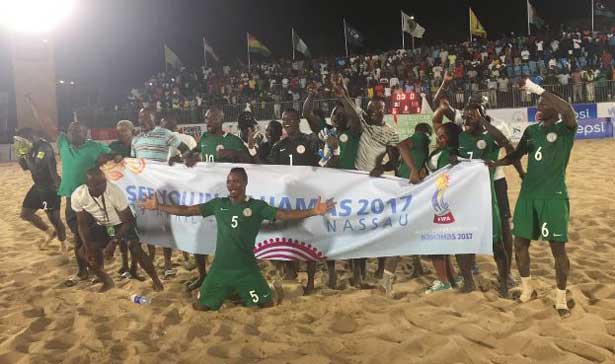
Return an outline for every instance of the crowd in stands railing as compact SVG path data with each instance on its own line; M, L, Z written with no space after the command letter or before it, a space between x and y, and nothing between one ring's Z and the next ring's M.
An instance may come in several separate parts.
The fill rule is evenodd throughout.
M608 32L579 31L559 33L555 36L510 36L495 40L477 38L470 42L423 47L412 50L392 50L375 54L346 57L305 59L292 61L283 59L270 63L248 65L203 67L199 70L185 68L181 70L170 69L153 76L139 89L133 89L129 97L132 111L147 105L161 112L182 112L190 120L200 120L203 111L213 105L240 105L241 110L248 102L257 113L259 109L273 118L279 118L284 108L291 107L299 110L307 92L307 84L315 82L321 84L319 98L325 100L334 98L328 86L328 79L332 73L340 73L352 98L356 98L358 106L365 103L361 99L376 96L387 98L396 90L415 91L427 95L433 95L441 83L445 72L452 74L454 79L450 97L456 105L464 104L472 93L482 91L489 99L491 108L529 105L532 100L516 89L517 80L528 76L536 83L547 86L575 102L596 102L597 93L608 99L613 97L612 82L615 78L614 66L615 42L615 27Z

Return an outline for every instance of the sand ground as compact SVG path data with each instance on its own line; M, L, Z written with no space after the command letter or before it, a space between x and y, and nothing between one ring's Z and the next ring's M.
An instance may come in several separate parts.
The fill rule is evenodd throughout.
M96 293L98 286L85 283L66 289L61 282L74 271L74 259L59 255L54 248L40 251L34 243L44 235L18 217L22 200L31 183L30 177L15 164L0 165L0 324L0 364L27 363L277 363L323 364L328 363L571 363L615 363L615 165L614 161L615 140L577 141L567 170L572 212L568 247L571 260L569 295L576 303L571 317L561 320L551 305L554 284L553 260L545 243L534 243L531 248L533 277L539 286L539 298L525 305L499 298L491 287L495 281L495 265L490 257L479 257L482 291L466 295L454 292L425 296L421 294L434 277L433 272L421 278L410 278L409 260L405 260L398 274L395 299L384 298L375 291L347 288L337 292L324 288L326 273L317 275L317 292L309 297L300 296L298 287L286 285L286 297L280 305L266 310L252 310L230 305L215 313L194 312L190 305L192 300L182 286L194 273L180 268L177 278L165 282L166 290L160 294L152 292L150 282L117 280L118 261L107 267L116 280L116 288L105 294ZM519 188L519 181L512 170L507 170L513 207ZM141 306L131 303L128 298L134 292L154 298L151 305ZM347 286L349 275L340 271L340 286Z

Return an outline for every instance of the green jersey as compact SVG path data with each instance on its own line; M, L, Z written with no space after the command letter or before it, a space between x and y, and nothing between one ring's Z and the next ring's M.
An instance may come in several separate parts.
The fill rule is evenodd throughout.
M126 146L126 145L119 140L114 140L116 141L113 141L108 145L110 149L114 152L119 154L123 157L126 158L130 158L131 154L131 145Z
M468 131L464 131L459 136L459 146L458 153L461 158L478 159L493 161L497 161L500 147L496 142L494 138L485 131L477 135L472 134ZM491 189L492 219L492 239L494 243L498 243L502 240L501 231L501 221L497 199L495 192L494 181L495 170L490 171Z
M500 147L496 142L494 138L485 131L477 135L474 135L467 131L463 131L459 136L459 157L469 159L479 159L493 161L497 161Z
M242 271L258 269L257 262L253 250L256 238L263 220L274 220L277 209L260 200L255 200L248 197L244 202L234 204L228 198L215 198L204 204L200 204L201 215L205 217L214 215L217 223L217 240L214 260L210 271Z
M430 141L429 137L425 133L417 132L408 138L412 143L413 147L410 151L411 157L415 164L418 170L422 169L425 163L428 153ZM409 166L407 166L403 159L400 158L400 162L396 172L397 177L409 178L410 174Z
M569 199L565 182L565 175L577 128L569 129L562 121L558 121L554 125L546 127L541 123L531 125L526 128L517 148L517 152L528 155L527 173L522 183L520 195L527 199Z
M355 169L354 165L357 154L361 132L354 132L351 130L347 130L342 132L338 136L338 141L340 148L340 153L337 164L336 168L341 169L346 169L351 170Z
M62 176L60 186L58 192L59 196L65 196L70 197L74 190L79 186L85 183L87 170L96 166L98 157L102 154L110 153L111 149L107 145L90 140L86 140L83 144L78 147L71 144L63 133L59 135L57 143L62 165Z
M247 152L247 149L242 140L234 134L226 133L221 136L210 134L206 132L202 134L202 135L197 145L197 149L200 150L204 162L218 162L217 157L217 151L223 149L228 149L238 151L243 151Z
M431 154L426 162L426 165L429 171L432 173L444 167L450 163L450 156L455 153L454 148L447 147L447 148L440 150L435 151Z

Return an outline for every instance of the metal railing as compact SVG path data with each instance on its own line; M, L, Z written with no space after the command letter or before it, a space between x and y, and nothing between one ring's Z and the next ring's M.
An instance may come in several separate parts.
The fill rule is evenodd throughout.
M479 93L489 99L489 108L495 109L502 108L514 108L535 106L538 100L537 95L528 95L516 87L510 87L505 91L500 91L496 89L481 90L477 91L463 90L452 91L448 94L451 105L457 108L463 108L472 94ZM598 81L589 83L562 85L544 85L544 89L555 93L572 103L591 103L611 101L615 101L615 81ZM137 111L105 111L90 108L77 110L77 118L86 125L92 128L112 128L120 120L127 119L133 121L137 121ZM251 109L254 116L257 120L263 120L280 119L283 111L290 108L303 112L303 100L298 101L276 102L262 102L252 103ZM181 124L203 123L204 113L209 107L205 106L187 110L177 109L160 111L160 117L173 117ZM236 121L245 108L245 104L225 104L216 106L221 107L225 115L225 122ZM336 99L315 100L315 109L321 110L324 115L329 115L335 105ZM359 97L355 99L356 105L366 109L369 99L365 97ZM385 98L386 108L390 111L390 98Z

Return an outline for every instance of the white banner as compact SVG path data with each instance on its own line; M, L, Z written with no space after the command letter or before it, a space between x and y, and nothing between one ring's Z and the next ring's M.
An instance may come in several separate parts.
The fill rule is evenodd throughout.
M615 118L615 103L613 102L604 102L602 103L597 103L597 116L600 118Z
M264 223L256 242L255 253L260 260L284 252L299 260L336 259L406 255L450 254L465 253L492 254L491 193L487 166L479 162L464 162L452 168L444 168L417 185L409 185L407 180L393 177L373 178L361 172L298 166L244 165L249 177L247 194L279 208L292 209L304 209L313 206L320 195L323 199L334 198L337 202L336 209L326 216L318 216L301 221ZM226 176L234 165L221 163L200 163L191 169L181 165L171 167L163 163L126 158L124 166L107 172L107 176L124 190L131 205L156 191L160 200L170 204L189 205L203 203L216 196L227 197ZM192 253L209 254L214 253L216 240L216 225L214 217L180 217L158 212L136 209L138 228L142 241Z
M487 112L488 115L494 118L502 120L506 122L515 122L524 123L522 122L528 123L528 115L527 108L504 108L502 109L488 109Z

